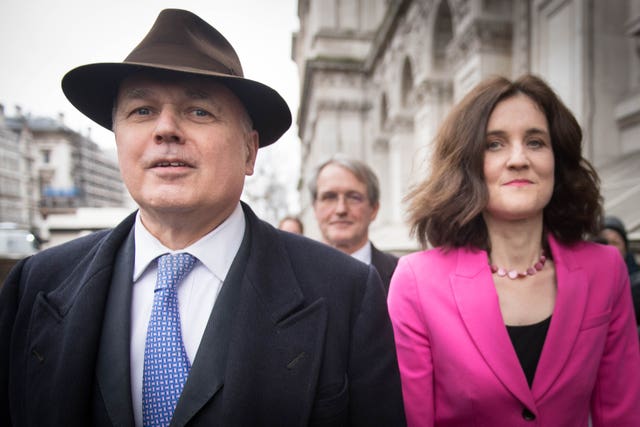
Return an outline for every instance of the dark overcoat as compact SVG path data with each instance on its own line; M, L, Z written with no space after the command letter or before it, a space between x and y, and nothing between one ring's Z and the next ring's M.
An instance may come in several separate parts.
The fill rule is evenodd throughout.
M371 264L376 268L382 280L386 293L388 293L390 282L398 262L398 257L392 254L381 251L372 244Z
M245 204L246 234L214 307L172 421L172 426L404 426L400 383L393 337L380 278L374 269L320 243L289 233L282 232L259 220ZM0 294L0 426L133 426L129 364L132 272L134 255L134 213L112 230L99 232L41 252L18 263L6 280Z

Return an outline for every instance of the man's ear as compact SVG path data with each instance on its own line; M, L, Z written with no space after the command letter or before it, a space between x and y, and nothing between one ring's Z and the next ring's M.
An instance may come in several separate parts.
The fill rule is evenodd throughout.
M247 134L246 141L246 149L245 170L245 174L248 176L253 175L254 169L255 164L259 147L259 133L255 130L253 130Z
M376 218L379 210L380 204L379 202L372 206L372 211L370 219L370 222L373 222Z

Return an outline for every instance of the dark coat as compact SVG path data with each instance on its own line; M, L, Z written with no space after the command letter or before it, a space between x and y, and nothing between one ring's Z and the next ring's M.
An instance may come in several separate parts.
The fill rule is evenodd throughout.
M395 256L389 253L383 252L379 250L372 244L371 263L377 270L382 280L386 293L388 293L391 278L398 262L398 257Z
M337 251L303 237L279 231L261 221L244 205L248 229L215 305L173 419L172 426L398 426L405 425L396 357L383 287L373 269ZM6 281L0 295L0 426L133 426L129 363L130 315L134 214L112 230L99 232L39 253L17 264Z

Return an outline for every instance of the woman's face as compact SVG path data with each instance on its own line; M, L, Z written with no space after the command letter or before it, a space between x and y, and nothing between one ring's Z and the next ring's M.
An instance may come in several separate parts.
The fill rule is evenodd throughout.
M484 176L489 195L489 200L484 212L485 220L513 221L517 220L542 219L543 209L550 201L554 186L554 158L551 139L545 114L533 100L524 94L517 94L498 103L489 118L486 134L486 146L484 154Z

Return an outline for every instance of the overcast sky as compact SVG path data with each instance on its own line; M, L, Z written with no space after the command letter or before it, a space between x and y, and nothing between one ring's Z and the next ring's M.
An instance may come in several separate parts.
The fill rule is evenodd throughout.
M295 117L297 113L299 92L299 80L296 66L291 57L291 34L298 29L297 0L183 0L175 1L153 0L100 0L5 0L0 3L0 102L4 106L6 116L14 116L16 104L20 106L25 114L56 117L60 113L64 113L67 126L84 134L90 127L92 139L105 147L113 146L113 135L79 113L64 97L60 86L61 76L76 66L97 62L121 62L150 29L160 10L167 8L180 8L192 11L219 30L233 45L240 58L245 76L268 85L278 91L287 102L294 116L294 124L278 143L261 151L257 161L299 154ZM278 162L294 168L298 162Z

